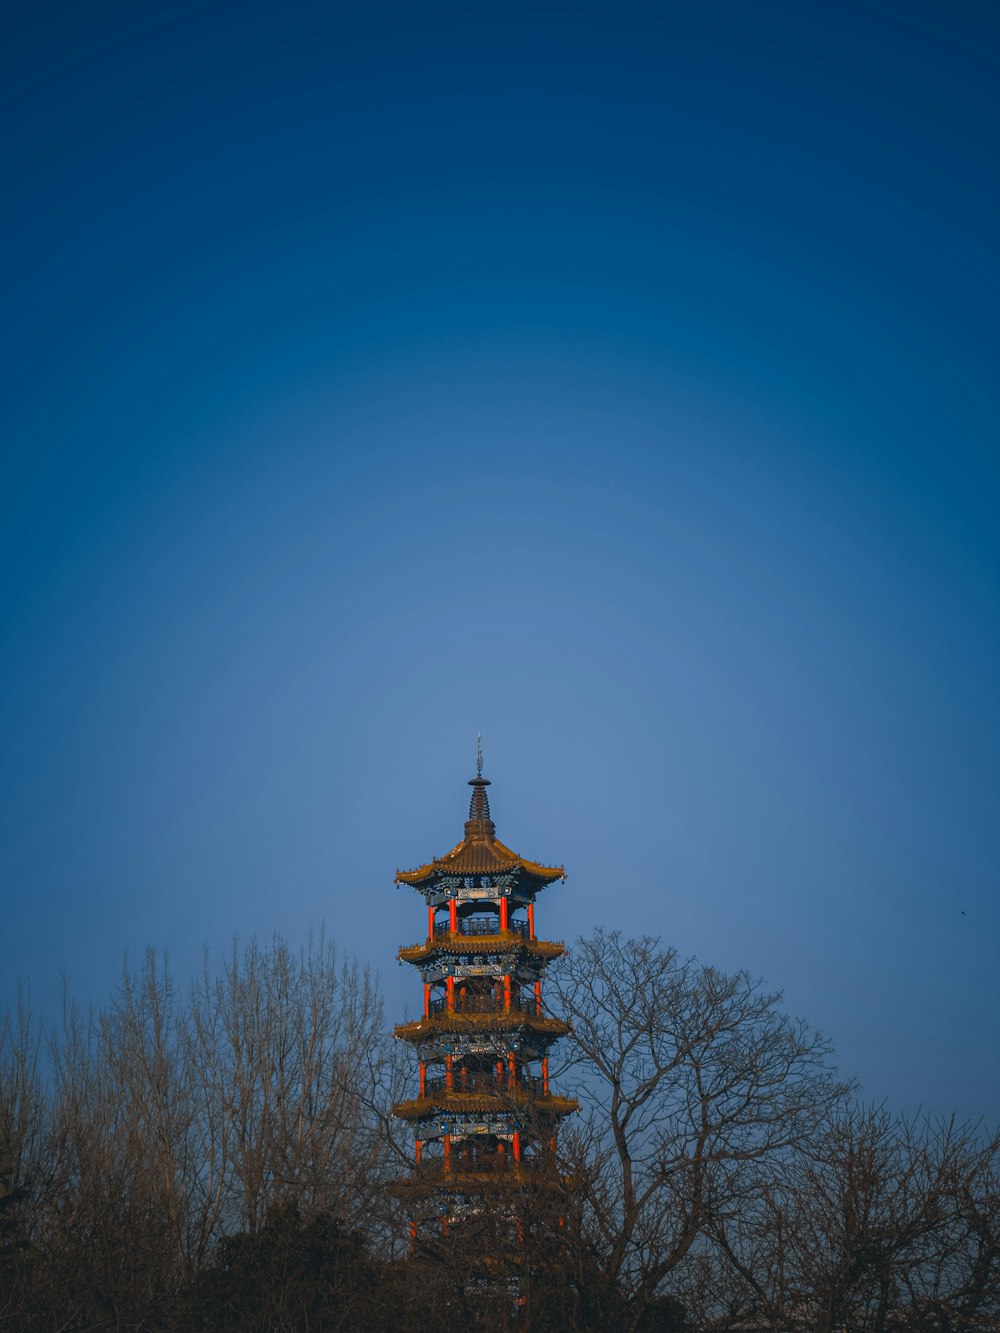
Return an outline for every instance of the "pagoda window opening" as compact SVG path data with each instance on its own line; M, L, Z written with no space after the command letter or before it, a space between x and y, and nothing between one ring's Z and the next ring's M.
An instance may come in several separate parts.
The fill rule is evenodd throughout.
M468 1060L453 1069L453 1086L456 1091L473 1092L494 1092L506 1086L503 1076L498 1077L494 1061Z
M489 1134L454 1140L450 1156L453 1168L481 1173L510 1170L515 1162L514 1136Z
M465 1070L463 1087L471 1091L490 1093L501 1092L507 1089L511 1084L505 1068L502 1061L492 1062L488 1067L481 1067Z
M487 1014L496 1012L497 1006L494 996L492 983L490 978L461 979L454 987L454 999L453 1012L462 1013L480 1013Z
M491 902L477 901L463 904L457 908L457 929L461 934L473 936L490 936L497 935L501 929L499 908Z

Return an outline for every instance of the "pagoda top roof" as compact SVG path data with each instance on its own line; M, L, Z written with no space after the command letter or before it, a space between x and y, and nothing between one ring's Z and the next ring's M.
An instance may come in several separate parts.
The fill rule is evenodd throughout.
M521 856L499 840L491 816L486 788L492 784L481 774L481 767L475 778L468 781L473 790L464 838L447 853L413 870L398 871L395 877L397 883L422 885L441 876L457 876L473 874L506 874L520 872L544 885L565 877L565 868L545 866Z

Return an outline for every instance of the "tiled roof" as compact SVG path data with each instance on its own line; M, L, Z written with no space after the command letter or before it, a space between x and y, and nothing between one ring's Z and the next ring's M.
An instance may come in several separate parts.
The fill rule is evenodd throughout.
M393 1106L393 1114L399 1118L414 1119L425 1117L435 1111L450 1111L457 1114L509 1110L513 1104L527 1104L540 1114L547 1114L555 1117L568 1115L579 1109L579 1102L575 1099L548 1094L537 1096L531 1096L511 1091L501 1094L489 1095L441 1090L431 1095L401 1102Z
M439 874L446 875L486 874L507 872L520 869L532 877L548 883L564 877L564 869L560 867L547 867L521 856L494 838L465 838L449 852L414 870L397 872L396 882L412 884L420 883Z
M565 946L558 941L526 940L508 932L507 935L478 936L455 933L420 944L401 947L398 953L400 960L408 962L422 961L438 954L464 955L469 954L498 954L514 952L527 956L543 957L549 959L556 958L565 952Z
M460 1033L464 1031L485 1030L507 1031L522 1027L535 1032L559 1036L568 1035L571 1030L570 1025L562 1020L551 1016L538 1017L515 1009L488 1014L447 1012L433 1015L396 1026L393 1033L396 1037L406 1041L416 1042L433 1033L442 1031Z
M474 787L464 839L443 856L413 870L396 872L396 883L420 884L439 875L495 874L520 870L529 876L546 884L565 877L565 868L544 866L519 855L496 838L485 787L490 785L487 779L478 776L469 783Z

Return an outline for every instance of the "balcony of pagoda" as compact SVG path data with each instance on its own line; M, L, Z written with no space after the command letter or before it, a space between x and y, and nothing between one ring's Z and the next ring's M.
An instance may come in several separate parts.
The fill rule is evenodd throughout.
M425 1089L428 1094L449 1090L459 1093L498 1093L521 1092L539 1096L548 1094L544 1078L527 1075L513 1076L506 1072L501 1077L493 1073L458 1068L449 1076L428 1077L425 1081Z
M517 1012L529 1017L545 1017L541 1003L533 998L514 998L508 1006L496 996L487 994L463 994L458 992L450 1006L446 995L429 1001L429 1016L444 1014L489 1014L502 1016L508 1013Z
M435 938L453 934L480 936L498 935L504 929L498 916L489 915L459 917L457 921L457 930L453 930L449 922L435 922L434 933ZM520 935L524 939L530 938L528 923L520 921L508 921L506 931Z
M551 1180L552 1184L560 1184L560 1180L547 1157L524 1157L518 1162L511 1154L484 1153L479 1157L463 1161L459 1153L455 1153L448 1165L439 1157L427 1158L413 1166L413 1184L435 1185L450 1189L458 1189L462 1186L487 1184L492 1181L508 1181L512 1184Z

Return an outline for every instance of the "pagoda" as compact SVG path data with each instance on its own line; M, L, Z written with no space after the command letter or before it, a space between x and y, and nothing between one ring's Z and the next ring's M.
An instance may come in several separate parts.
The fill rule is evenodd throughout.
M554 1182L556 1131L560 1118L577 1109L577 1101L553 1094L549 1081L549 1052L553 1042L570 1031L568 1024L544 1011L541 983L547 964L564 952L562 944L536 937L535 898L549 885L566 877L563 867L548 867L524 858L499 841L491 816L480 747L464 838L449 853L413 870L397 872L396 883L413 887L427 902L427 939L400 949L398 957L419 970L423 983L423 1017L395 1028L395 1036L413 1045L419 1064L419 1096L395 1105L393 1114L413 1124L416 1164L409 1180L399 1185L412 1200L411 1238L416 1239L420 1220L447 1233L450 1224L482 1213L486 1196L506 1198L513 1218L519 1188Z

